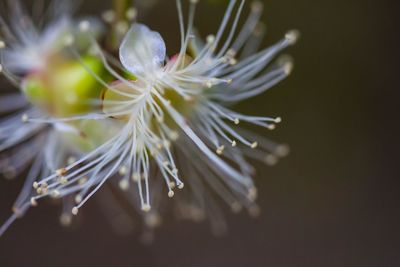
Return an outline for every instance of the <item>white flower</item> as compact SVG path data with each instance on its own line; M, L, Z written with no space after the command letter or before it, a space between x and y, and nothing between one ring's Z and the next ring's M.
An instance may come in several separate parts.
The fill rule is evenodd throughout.
M38 192L43 193L48 192L47 186L43 186L33 191L32 184L37 180L46 177L69 162L73 157L81 157L83 153L70 139L79 139L81 132L76 128L62 122L56 122L51 124L35 123L31 119L43 116L44 112L28 101L24 93L24 87L27 77L32 73L48 72L48 62L52 56L62 53L65 47L64 39L65 35L70 35L71 26L69 1L52 1L44 12L33 17L25 11L25 7L21 6L19 1L10 1L7 16L9 20L0 16L0 22L3 40L0 40L0 70L21 92L0 96L0 114L6 114L5 118L0 119L0 173L10 178L16 177L32 164L21 192L13 207L14 214L0 229L0 236L15 219L23 215L29 207L37 203L32 199ZM52 196L57 196L56 191L51 191Z
M0 17L0 23L6 42L6 46L3 52L2 64L12 73L26 73L27 71L38 70L45 68L48 57L58 50L64 45L62 37L66 35L70 30L71 24L70 17L71 5L70 1L53 1L48 5L47 10L43 10L40 14L31 15L25 11L25 7L21 5L19 1L10 1L8 11L4 17ZM5 17L8 17L8 23Z
M184 216L198 219L208 214L217 229L223 225L207 188L211 188L237 212L244 205L253 215L259 211L254 201L257 192L251 177L254 170L246 160L245 156L264 160L273 165L278 158L287 155L287 148L237 128L237 124L246 121L272 130L281 118L259 117L244 115L229 109L233 103L261 94L286 77L290 72L292 65L290 59L273 60L278 53L296 41L298 32L289 32L284 39L273 46L257 52L257 28L261 7L259 3L255 4L245 25L235 38L235 31L245 1L241 1L229 31L228 23L237 2L232 0L216 35L209 36L204 44L195 35L193 24L196 1L191 1L188 26L185 33L180 1L177 1L182 35L181 49L178 54L169 60L166 55L166 46L160 34L141 24L134 24L125 37L120 48L120 60L123 68L136 78L130 80L111 67L101 49L97 46L97 53L108 70L118 81L108 85L103 104L104 120L109 117L113 119L120 129L114 137L75 163L62 169L66 183L61 184L57 172L38 183L39 187L45 184L63 196L74 194L77 205L71 210L74 214L112 177L119 173L119 185L132 199L134 189L138 191L140 207L145 212L166 202L149 191L159 188L160 180L164 183L169 197L177 196L183 200L176 202ZM178 194L174 193L175 186L183 190L184 182L189 187ZM43 194L33 199L37 200L49 194ZM86 183L78 183L84 177ZM133 197L132 206L137 205Z
M103 51L92 37L92 51L101 59L104 66L116 80L109 85L98 75L91 73L105 88L102 101L102 110L62 119L53 118L35 121L48 122L64 133L78 128L69 126L75 121L96 122L95 131L109 139L105 142L95 142L96 148L90 152L81 154L72 164L66 164L46 177L40 176L33 183L36 193L28 202L19 203L19 207L28 207L35 204L42 198L53 196L64 199L69 210L63 214L64 221L70 221L70 213L77 215L82 206L109 181L112 188L117 184L130 205L141 211L146 225L151 228L160 225L160 215L168 202L164 196L176 198L175 205L180 217L200 220L208 216L215 231L221 231L225 226L210 188L237 213L244 207L254 216L260 211L255 203L257 191L252 178L255 170L245 158L252 158L262 160L272 165L288 153L288 148L244 130L239 124L248 123L271 129L280 122L280 118L249 116L235 111L231 108L235 103L261 94L288 76L292 68L292 61L287 57L275 60L278 53L295 42L298 36L296 31L287 32L285 38L271 47L258 50L262 34L259 22L262 7L258 1L253 4L251 13L241 30L236 32L245 1L231 0L216 35L208 35L204 43L194 29L193 24L197 0L190 0L189 23L185 30L181 1L177 0L181 34L181 48L177 55L167 58L166 46L161 35L142 24L133 24L120 46L120 63ZM82 23L80 29L86 31L90 28L90 24ZM79 51L71 47L72 52L79 57ZM84 60L78 59L84 66ZM176 192L176 188L184 190Z

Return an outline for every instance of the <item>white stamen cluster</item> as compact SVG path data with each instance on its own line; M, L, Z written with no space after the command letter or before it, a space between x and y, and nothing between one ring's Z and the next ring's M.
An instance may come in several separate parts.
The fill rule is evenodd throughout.
M149 215L156 215L152 209L160 200L150 192L156 187L151 184L161 180L167 189L166 195L171 198L177 195L176 188L191 192L191 197L184 198L191 203L183 203L181 208L195 220L202 218L209 211L204 207L212 202L206 189L213 188L235 213L245 207L255 217L260 211L255 202L257 194L252 178L254 170L245 158L254 158L273 165L288 153L288 149L238 127L245 123L253 124L272 130L283 120L279 117L262 117L245 115L232 110L231 104L262 94L288 76L293 68L292 60L286 56L274 61L278 53L296 42L299 35L297 31L289 31L283 40L268 48L258 50L263 31L259 23L262 7L260 2L253 3L250 15L241 30L237 31L245 1L231 0L216 35L208 35L203 43L194 31L194 20L197 0L190 0L188 23L185 27L181 1L177 0L181 41L180 53L167 60L165 44L160 34L141 24L133 24L127 33L120 47L120 63L103 50L93 37L88 37L91 41L91 52L101 60L106 70L117 80L110 85L84 65L80 51L74 48L74 35L64 35L64 43L76 58L107 90L101 109L91 113L63 119L36 119L28 113L22 115L22 123L43 122L61 127L72 121L95 120L117 129L116 134L93 150L78 157L66 157L64 165L53 166L53 173L30 180L36 192L27 205L25 201L16 207L20 210L32 206L36 206L39 200L46 197L61 198L72 195L73 202L60 220L66 225L72 220L69 214L77 215L84 204L112 178L116 176L118 186L124 194L132 194L136 190L140 209ZM83 33L91 32L91 24L85 19L79 23L78 28ZM44 154L48 157L57 157L55 148L68 149L55 143ZM0 142L0 149L16 144L24 138L18 136L14 139L7 139L5 146ZM115 12L108 11L103 14L104 21L111 23L115 20ZM129 9L125 15L130 21L137 17L137 9ZM159 221L154 218L148 224L157 226ZM39 164L34 173L40 174ZM126 78L126 71L134 78ZM121 28L121 32L127 32L126 28ZM57 142L57 138L53 136L53 142Z

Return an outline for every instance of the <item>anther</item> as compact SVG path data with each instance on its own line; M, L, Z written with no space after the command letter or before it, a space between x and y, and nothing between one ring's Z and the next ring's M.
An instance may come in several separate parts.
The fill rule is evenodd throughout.
M230 49L226 52L226 56L232 58L234 58L237 54L237 52L233 49L232 48Z
M64 168L60 168L62 169L55 170L57 171L55 172L57 176L62 177L60 176L64 176L67 172L68 171Z
M71 213L72 211L72 214L76 216L77 214L78 216L79 209L77 207L73 207Z
M64 45L67 46L72 46L72 45L74 42L75 41L73 35L69 34L65 36L64 41Z
M23 114L21 118L22 122L26 123L27 121L28 123L29 118L27 114Z
M128 30L129 26L128 23L125 22L125 21L121 21L117 23L116 26L116 31L121 34L125 34Z
M68 165L70 165L76 162L76 158L74 157L69 157L67 161Z
M293 62L289 62L289 61L285 63L283 67L284 71L286 75L290 75L293 69Z
M266 156L265 157L265 161L268 165L272 166L277 164L278 160L276 156L270 154Z
M231 210L235 213L239 213L241 211L242 207L242 205L238 202L233 202L231 205Z
M232 147L236 147L237 144L235 140L233 140L232 143Z
M211 44L212 43L215 41L215 36L213 35L208 35L206 38L207 43Z
M128 180L124 179L122 179L119 183L119 187L124 191L128 190L129 188L129 184Z
M237 60L234 58L230 58L229 60L229 64L232 65L236 65L237 64Z
M103 11L102 18L103 20L108 23L112 23L115 19L115 12L112 10L108 10L104 12Z
M185 188L184 187L184 183L180 183L179 185L178 183L178 188L181 189Z
M171 146L171 142L167 140L166 140L162 143L164 143L164 147L166 148L170 148Z
M151 213L146 216L145 217L145 221L146 225L152 228L154 228L160 225L161 223L161 219L159 215L155 213Z
M170 181L172 182L169 182L169 185L171 189L174 189L176 187L176 183L174 181Z
M80 22L79 25L79 30L82 32L87 32L90 28L90 22L86 20L84 20Z
M255 1L251 3L251 6L252 12L259 12L263 9L263 5L261 1Z
M72 216L71 218L70 214L63 213L60 217L60 221L61 225L65 226L69 226L70 225L72 221Z
M275 124L271 124L266 127L270 130L272 130L276 129L276 125Z
M174 195L174 191L170 190L168 193L168 197L172 198Z
M86 183L88 179L86 178L88 177L81 177L83 178L79 179L78 183L80 184L78 185L82 185Z
M137 9L136 9L132 7L128 9L126 13L126 18L129 20L133 20L137 17L138 11L137 13Z
M39 184L36 182L33 183L33 188L36 189L39 187Z
M275 152L277 156L278 155L280 157L284 157L288 156L289 152L290 154L290 149L288 145L280 145L276 148Z
M148 204L143 204L142 206L142 210L145 212L149 212L151 210L151 206Z
M55 190L51 192L51 196L54 198L59 198L61 195L60 191L56 190Z
M257 206L251 206L248 211L250 216L252 216L254 218L259 216L261 212L259 207Z
M225 147L226 146L222 145L221 146L217 148L216 152L218 155L222 155L223 151L224 151Z
M30 200L31 206L36 207L38 204L35 198L33 196Z
M75 203L78 204L82 202L82 196L78 194L77 194L74 199Z
M179 135L176 131L172 131L169 136L172 141L176 141L179 137Z
M210 81L206 81L205 84L207 87L208 88L212 88L213 84L212 81L208 80Z
M237 118L234 119L234 124L238 125L240 122L241 121Z
M4 41L0 40L0 49L4 49L6 45Z
M274 122L275 120L275 123L281 123L282 121L281 117L276 117L278 118L275 118Z
M285 35L286 40L288 41L290 45L292 45L296 43L300 36L300 32L297 30L292 30L288 32Z
M122 166L119 170L119 175L124 176L127 172L127 167L126 166Z
M59 179L59 183L63 185L67 184L68 182L67 178L65 176L61 176Z
M134 173L132 176L132 180L135 182L139 182L140 180L140 174L138 173Z
M248 190L248 197L251 201L255 201L256 199L258 194L257 189L258 188L252 187Z
M255 149L258 145L258 143L257 142L254 142L251 144L251 148Z

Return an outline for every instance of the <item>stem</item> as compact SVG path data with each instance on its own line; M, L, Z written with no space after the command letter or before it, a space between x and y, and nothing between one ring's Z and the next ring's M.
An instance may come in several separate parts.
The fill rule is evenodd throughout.
M130 6L130 0L113 0L113 7L116 17L116 21L122 21L126 20L126 12Z

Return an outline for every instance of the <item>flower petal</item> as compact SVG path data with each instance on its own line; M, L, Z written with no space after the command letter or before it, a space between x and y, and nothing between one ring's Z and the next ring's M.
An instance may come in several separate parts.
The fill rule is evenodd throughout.
M120 49L120 60L124 67L133 74L140 74L146 72L151 72L160 68L164 61L166 56L166 49L164 41L158 32L151 31L148 27L142 24L134 24L128 32L122 42Z

